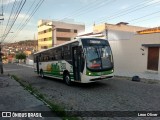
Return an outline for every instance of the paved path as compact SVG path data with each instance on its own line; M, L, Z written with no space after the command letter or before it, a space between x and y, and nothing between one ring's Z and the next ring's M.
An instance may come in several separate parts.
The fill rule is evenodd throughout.
M21 86L20 85L19 83L5 75L0 75L0 112L5 111L47 111L51 112L49 108L42 102L32 95ZM52 118L46 117L44 119L43 115L42 118L38 118L38 120L60 120L61 118L56 117ZM0 120L16 120L19 118L0 118ZM26 120L32 120L36 118L23 118ZM53 111L52 114L54 115ZM1 112L0 114L1 116Z
M9 64L4 66L5 70L17 69L18 70L9 71L10 74L14 74L18 76L21 80L25 82L29 82L32 86L39 90L41 93L45 94L47 98L63 106L68 110L79 111L159 111L160 109L160 84L156 82L158 81L138 82L133 82L129 77L128 79L130 80L126 80L126 78L120 78L116 77L109 80L105 80L93 83L87 84L76 84L76 82L73 86L69 86L65 85L63 81L55 79L47 78L43 79L40 77L35 73L33 68L26 67L22 66L18 66L14 64ZM117 119L126 120L140 120L143 118L139 117L141 118L119 118ZM112 117L111 119L105 118L98 118L98 120L112 120ZM147 118L147 120L155 120L160 119L155 117L156 118ZM91 120L97 120L97 118L93 119L92 117ZM113 118L113 120L118 120L115 118ZM88 120L88 118L87 118L83 120Z

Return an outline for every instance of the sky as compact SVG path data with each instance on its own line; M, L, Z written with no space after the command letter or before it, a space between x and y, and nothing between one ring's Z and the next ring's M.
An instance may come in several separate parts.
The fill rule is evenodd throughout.
M37 4L40 0L27 0L12 28L10 31L11 33L6 37L5 42L13 42L17 41L30 39L34 39L35 35L37 39L37 24L38 20L42 19L57 20L66 20L72 22L74 22L73 21L78 23L85 24L86 28L86 32L88 32L92 30L93 23L94 24L107 23L111 24L115 24L119 22L127 22L131 25L146 27L156 27L160 26L160 0L104 0L45 0L36 12L27 23L27 25L19 32L18 33L18 28L23 24L24 24L26 19L30 16ZM4 21L0 23L0 29L1 31L0 36L0 40L4 34L5 29L7 31L13 22L14 15L13 17L12 15L10 20L9 23L8 23L9 18L10 14L15 12L12 8L14 4L15 1L16 1L16 5L21 4L19 3L26 0L4 0L0 0L0 13L2 13L2 9L1 8L3 4L4 14L4 16L0 16L0 18L4 18ZM7 22L9 26L6 28L7 24Z

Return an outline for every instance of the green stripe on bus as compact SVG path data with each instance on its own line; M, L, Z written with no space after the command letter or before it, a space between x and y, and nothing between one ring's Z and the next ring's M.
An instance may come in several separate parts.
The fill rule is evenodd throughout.
M45 73L44 76L45 74L48 75L55 77L63 78L63 76L59 75L57 75Z
M98 72L92 72L87 69L86 71L86 75L91 76L95 76L108 75L113 73L113 69L108 71Z

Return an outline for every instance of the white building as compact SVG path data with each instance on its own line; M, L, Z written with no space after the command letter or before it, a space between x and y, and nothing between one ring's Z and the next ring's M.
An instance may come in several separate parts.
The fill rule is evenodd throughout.
M115 71L115 75L119 76L123 76L132 77L136 75L140 76L141 78L154 79L159 79L160 81L160 57L159 59L160 53L160 27L158 28L148 29L140 27L135 26L131 26L125 23L125 24L122 22L115 25L111 24L106 24L102 25L94 26L93 31L96 33L101 33L104 35L99 37L108 39L113 53Z
M160 73L160 58L159 60L160 52L160 48L159 50L160 44L160 33L153 33L151 34L142 34L144 35L137 34L133 36L130 40L111 40L110 43L113 53L114 57L115 71L115 75L123 76L127 76L131 77L135 75L137 75L143 78L156 79L160 79L159 75Z

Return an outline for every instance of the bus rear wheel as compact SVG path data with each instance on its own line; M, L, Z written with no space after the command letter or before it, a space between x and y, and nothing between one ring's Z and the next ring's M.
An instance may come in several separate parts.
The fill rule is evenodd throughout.
M40 72L40 76L43 78L44 78L44 74L42 69Z
M64 75L64 80L65 82L68 86L72 85L72 82L69 74L67 73L65 74Z

